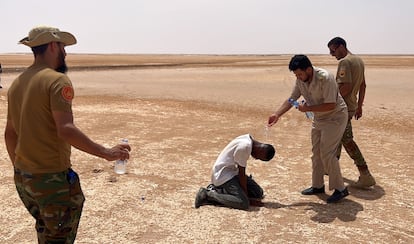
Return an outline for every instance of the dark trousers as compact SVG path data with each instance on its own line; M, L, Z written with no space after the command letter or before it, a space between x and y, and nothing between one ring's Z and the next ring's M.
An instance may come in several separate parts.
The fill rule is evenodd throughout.
M251 176L247 177L247 181L248 195L244 192L240 184L239 177L235 176L230 180L220 186L208 187L207 196L208 201L213 204L216 203L232 208L245 210L249 208L249 198L262 199L263 197L263 189L255 182Z

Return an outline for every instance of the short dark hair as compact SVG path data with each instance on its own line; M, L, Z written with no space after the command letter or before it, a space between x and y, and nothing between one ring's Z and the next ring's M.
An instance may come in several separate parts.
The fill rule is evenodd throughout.
M308 67L312 67L312 64L308 57L305 55L299 54L301 55L296 55L291 58L289 65L289 69L290 71L294 71L298 69L304 70L308 68Z
M36 46L31 48L34 55L34 56L41 55L45 53L49 44L48 42L47 44L39 45L41 46Z
M273 146L270 144L264 144L264 147L266 151L266 153L265 157L267 157L262 161L269 161L273 158L275 154L275 150Z
M328 42L327 47L328 45L328 47L332 45L338 46L342 45L346 48L347 46L346 42L343 38L339 37L336 37L332 39Z

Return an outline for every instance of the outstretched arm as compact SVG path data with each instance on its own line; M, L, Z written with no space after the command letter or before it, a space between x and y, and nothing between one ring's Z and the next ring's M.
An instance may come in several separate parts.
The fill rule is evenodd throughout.
M57 111L53 111L53 116L56 125L58 136L65 141L76 148L87 153L103 158L109 161L120 159L124 159L129 158L129 152L131 149L129 145L125 145L121 144L115 146L111 148L106 148L101 145L94 142L75 126L73 122L73 117L72 113L66 112Z
M282 105L277 109L275 113L271 114L268 120L268 126L272 126L277 123L277 122L281 116L289 110L292 106L287 99L286 99Z

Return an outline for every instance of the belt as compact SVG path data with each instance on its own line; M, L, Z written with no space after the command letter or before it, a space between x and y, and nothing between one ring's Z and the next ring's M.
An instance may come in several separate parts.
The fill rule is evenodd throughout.
M14 170L15 174L16 174L29 178L34 178L34 175L31 173L23 171L19 169L15 168Z
M19 175L30 178L33 178L45 175L46 174L58 174L62 173L66 174L71 171L72 171L71 168L69 168L65 170L60 172L46 173L32 173L18 169L19 168L14 168L14 172Z

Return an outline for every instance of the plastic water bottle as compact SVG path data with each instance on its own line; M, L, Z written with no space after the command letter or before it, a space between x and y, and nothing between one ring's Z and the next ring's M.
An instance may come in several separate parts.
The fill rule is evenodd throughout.
M299 103L295 100L291 98L290 99L289 97L288 102L297 109L299 107Z
M306 112L305 113L306 117L311 120L315 119L314 118L314 116L313 112L309 111L308 111ZM302 104L306 103L305 102L305 100L302 100Z
M299 102L295 100L294 101L291 97L290 99L289 97L288 102L297 109L299 106ZM305 113L306 117L311 120L315 119L314 118L314 114L312 113L314 112L308 111L306 112ZM303 99L301 103L304 104L305 102Z
M115 161L114 169L115 173L120 174L125 174L126 172L126 168L127 160L121 160L119 159ZM128 139L122 139L121 142L121 144L128 144Z
M306 112L305 113L307 118L311 120L315 119L314 118L314 116L313 112L309 111L308 111Z

